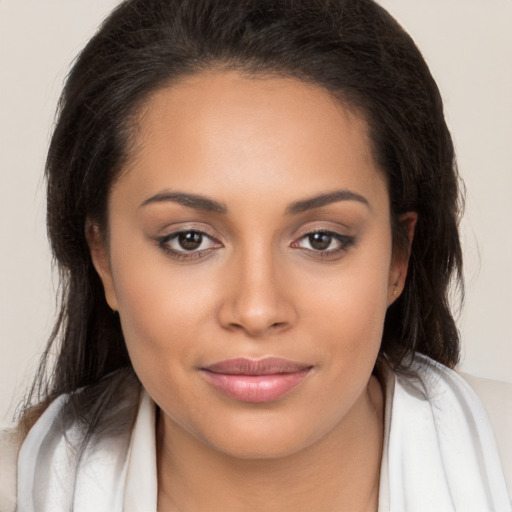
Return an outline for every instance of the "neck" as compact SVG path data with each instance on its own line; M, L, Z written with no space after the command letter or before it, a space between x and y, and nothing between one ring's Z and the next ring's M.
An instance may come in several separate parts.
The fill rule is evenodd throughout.
M314 510L331 511L349 510L354 511L377 511L379 481L383 434L383 395L378 381L372 377L367 388L344 419L330 432L319 441L293 454L279 458L251 460L232 457L208 446L177 426L162 413L158 425L158 473L159 485L158 510L162 512L198 512L206 510L213 512L232 512L263 510L267 512L308 511Z

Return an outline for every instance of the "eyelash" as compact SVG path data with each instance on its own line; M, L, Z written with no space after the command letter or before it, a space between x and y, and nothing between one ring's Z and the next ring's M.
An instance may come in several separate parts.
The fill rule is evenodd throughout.
M187 251L186 249L180 250L173 249L169 246L170 242L177 239L181 235L194 233L202 237L201 246L205 238L213 241L220 246L220 242L206 232L196 229L183 229L157 239L157 244L166 254L179 261L192 261L203 257L214 248L210 248L199 250L191 250Z
M193 229L180 230L159 238L156 241L160 249L170 256L178 261L191 261L205 257L210 251L221 247L220 242L204 231ZM320 229L307 232L296 241L291 244L291 247L299 248L298 243L311 237L317 234L325 235L331 239L329 245L335 240L341 245L335 249L320 250L316 249L301 248L306 252L316 257L324 259L335 258L349 249L354 245L356 241L355 237L347 235L342 235L335 232L323 229ZM177 239L180 235L192 233L201 236L201 246L205 238L208 239L219 245L218 247L211 247L200 250L177 250L170 247L169 243Z
M356 240L354 236L344 235L324 229L316 229L318 230L313 230L306 233L299 238L297 242L292 242L292 247L297 247L298 242L309 238L316 234L320 234L331 238L329 245L331 244L333 240L338 242L339 246L338 248L325 250L311 249L304 248L302 249L317 257L325 259L332 258L334 259L349 249L355 244Z

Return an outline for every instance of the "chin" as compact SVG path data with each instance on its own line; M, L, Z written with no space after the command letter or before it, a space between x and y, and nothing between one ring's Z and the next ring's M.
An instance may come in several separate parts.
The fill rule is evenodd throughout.
M235 421L225 423L212 430L201 435L200 439L216 451L237 459L249 460L280 459L296 454L313 444L322 437L322 433L312 428L310 429L303 419L298 420L290 417L270 417L266 416L256 419L247 417L239 418Z
M308 443L303 440L299 440L291 439L287 436L277 436L270 435L266 436L256 436L253 438L240 439L240 442L219 443L213 446L217 451L222 453L226 456L237 459L249 461L250 460L263 460L282 459L298 453L305 449L312 443Z

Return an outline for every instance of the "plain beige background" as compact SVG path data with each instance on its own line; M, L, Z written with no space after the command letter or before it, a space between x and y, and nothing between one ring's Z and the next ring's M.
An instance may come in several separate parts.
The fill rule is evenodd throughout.
M466 261L467 298L459 323L463 340L463 369L476 375L512 382L512 156L512 0L380 0L382 4L404 25L422 50L441 89L458 154L460 170L467 186L467 206L462 231ZM112 7L117 4L117 0L0 0L0 372L0 424L9 424L16 405L28 385L53 322L56 284L52 282L50 257L45 230L43 166L58 96L64 78L74 57Z

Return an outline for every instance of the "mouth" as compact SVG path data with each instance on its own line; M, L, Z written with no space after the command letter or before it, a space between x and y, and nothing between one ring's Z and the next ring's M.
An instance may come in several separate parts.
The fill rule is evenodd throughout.
M200 369L201 373L209 384L222 393L232 399L244 402L259 403L270 402L280 399L294 389L312 370L314 366L274 357L270 357L259 360L240 358L221 361Z

